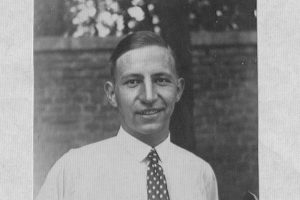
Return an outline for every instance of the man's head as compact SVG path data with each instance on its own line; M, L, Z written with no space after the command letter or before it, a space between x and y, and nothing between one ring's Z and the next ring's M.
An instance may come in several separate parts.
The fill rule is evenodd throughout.
M176 58L174 53L170 47L165 41L165 40L153 32L149 31L140 31L128 35L118 43L118 44L112 53L112 54L110 58L111 69L111 77L114 81L115 76L115 72L116 64L117 61L122 55L131 50L137 49L148 46L157 46L162 47L168 49L169 52L172 57L174 66L176 70L176 74L177 73L176 64Z
M126 37L118 44L111 57L113 81L106 82L105 89L109 102L113 107L117 108L120 114L121 124L124 129L130 134L149 145L154 146L158 144L166 138L169 132L169 126L171 115L174 109L175 103L180 100L184 87L184 80L177 75L174 56L170 48L162 38L154 33L144 31L134 33Z

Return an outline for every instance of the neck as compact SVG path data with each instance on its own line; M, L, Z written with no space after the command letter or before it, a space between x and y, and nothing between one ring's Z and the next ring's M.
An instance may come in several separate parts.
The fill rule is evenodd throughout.
M147 135L143 137L137 138L138 139L143 142L154 148L167 139L168 135L168 133L161 135L161 137L157 138L152 138L150 134L150 136Z
M154 148L155 147L161 143L165 140L166 140L169 134L169 131L158 132L148 133L140 133L132 131L126 129L126 127L122 127L127 133L144 143Z

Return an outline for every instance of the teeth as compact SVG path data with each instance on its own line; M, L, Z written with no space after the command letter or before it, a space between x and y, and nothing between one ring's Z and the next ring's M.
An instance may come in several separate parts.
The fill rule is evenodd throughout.
M159 110L147 110L149 111L144 111L140 113L143 115L149 115L154 114L159 112Z

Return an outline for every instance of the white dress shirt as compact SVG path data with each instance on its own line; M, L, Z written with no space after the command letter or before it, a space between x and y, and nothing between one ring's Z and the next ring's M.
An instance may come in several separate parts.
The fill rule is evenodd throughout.
M56 162L50 171L37 197L37 200L147 200L147 184L146 180L147 172L147 162L145 159L152 148L129 134L121 127L117 136L109 139L92 144L76 149L71 150ZM169 137L155 148L161 160L160 165L162 166L166 179L170 200L218 200L217 182L213 171L209 164L195 155L171 143Z

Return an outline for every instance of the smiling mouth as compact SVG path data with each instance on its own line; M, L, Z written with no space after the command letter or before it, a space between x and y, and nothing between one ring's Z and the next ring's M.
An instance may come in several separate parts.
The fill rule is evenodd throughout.
M146 110L138 111L137 114L142 115L153 115L158 113L162 111L164 109L144 109Z

